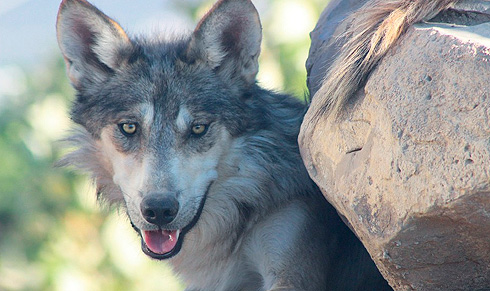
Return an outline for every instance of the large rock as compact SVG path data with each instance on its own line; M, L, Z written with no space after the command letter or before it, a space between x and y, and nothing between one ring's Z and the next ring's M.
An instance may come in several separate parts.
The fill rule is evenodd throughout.
M339 122L326 118L320 119L314 131L300 138L302 154L311 176L322 189L325 196L344 217L367 248L383 275L396 290L490 290L490 17L477 14L466 16L451 14L439 17L438 21L456 21L458 25L439 23L419 24L409 29L396 46L380 63L354 101L348 105ZM309 86L315 91L322 77L318 72L329 62L328 46L333 44L321 33L323 25L328 25L328 16L318 26L312 35L313 49L309 61ZM482 12L489 11L490 1L466 1L466 5L479 5ZM330 35L335 34L330 27Z

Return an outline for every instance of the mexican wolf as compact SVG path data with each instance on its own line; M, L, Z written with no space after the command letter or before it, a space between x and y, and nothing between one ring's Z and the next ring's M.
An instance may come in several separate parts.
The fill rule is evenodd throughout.
M57 24L58 41L66 63L67 73L77 93L70 117L81 126L69 140L78 148L61 161L89 172L96 183L98 198L124 207L135 230L141 238L143 252L151 258L168 261L173 269L185 282L190 290L381 290L389 288L360 242L343 223L307 175L298 150L297 139L299 128L306 109L305 105L291 97L262 89L256 84L261 38L261 26L257 12L249 0L222 0L201 20L194 32L169 41L158 38L129 37L117 23L84 0L66 0L61 3Z

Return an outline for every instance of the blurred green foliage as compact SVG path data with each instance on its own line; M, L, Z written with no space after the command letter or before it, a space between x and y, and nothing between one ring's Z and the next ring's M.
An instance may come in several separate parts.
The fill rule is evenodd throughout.
M9 68L7 73L16 76L12 85L14 89L0 97L0 290L180 290L184 287L174 278L164 263L151 261L141 253L137 236L132 232L123 214L96 205L94 191L85 177L53 166L63 153L59 141L69 126L67 111L74 93L67 80L62 59L58 57L38 68L25 71L18 68ZM261 3L264 12L261 16L264 29L264 37L259 82L266 87L290 92L302 97L306 88L305 84L306 76L304 65L308 51L309 41L308 33L312 29L326 1L316 0L275 0ZM177 8L185 11L198 20L214 1L177 1Z

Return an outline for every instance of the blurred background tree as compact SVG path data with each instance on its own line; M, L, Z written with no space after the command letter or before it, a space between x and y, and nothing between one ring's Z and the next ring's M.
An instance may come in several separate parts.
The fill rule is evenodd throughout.
M87 177L53 166L63 153L59 141L65 136L70 124L67 112L74 93L67 81L60 53L53 49L53 58L42 61L34 67L10 66L0 66L0 290L183 290L182 286L164 263L152 261L143 255L140 249L139 240L124 216L116 210L106 209L96 203L94 191ZM261 15L264 33L260 64L259 83L266 88L285 91L302 98L306 90L306 74L304 66L309 46L309 34L327 1L321 0L256 0L256 4ZM166 1L172 3L173 10L187 15L196 22L215 1Z

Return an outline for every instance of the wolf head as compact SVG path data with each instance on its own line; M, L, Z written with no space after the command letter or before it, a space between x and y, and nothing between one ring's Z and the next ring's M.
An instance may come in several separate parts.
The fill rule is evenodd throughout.
M129 37L115 21L84 0L63 0L59 10L57 24L58 42L66 63L67 73L77 94L71 114L72 119L82 127L71 139L79 149L65 157L64 162L92 172L100 197L125 206L135 229L141 234L145 253L160 260L179 253L184 236L199 219L207 196L217 179L223 176L223 160L228 159L233 139L260 125L250 117L250 96L255 87L261 38L261 27L257 12L249 0L225 0L218 2L200 22L192 34L169 42Z

